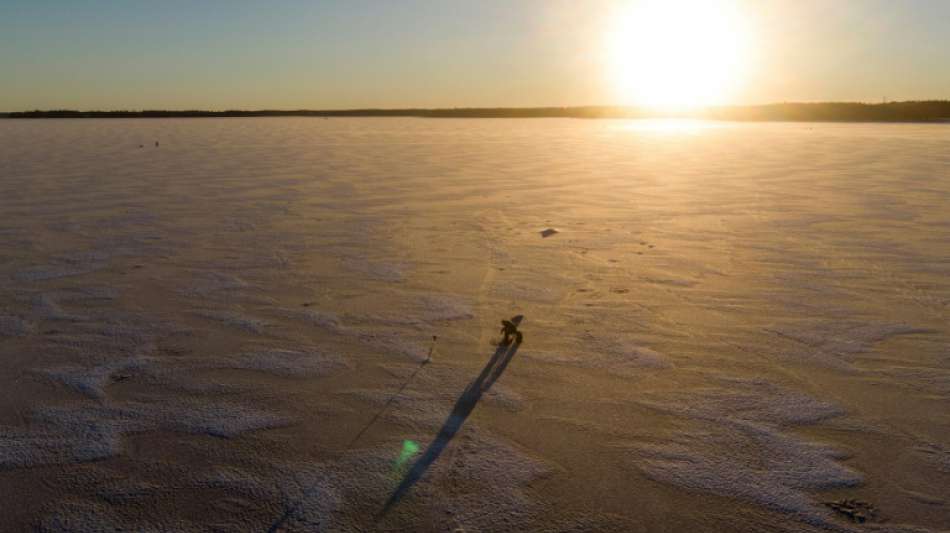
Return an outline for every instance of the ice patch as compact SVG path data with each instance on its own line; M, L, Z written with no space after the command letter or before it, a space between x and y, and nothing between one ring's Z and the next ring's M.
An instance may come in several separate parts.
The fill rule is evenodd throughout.
M273 349L268 349L241 353L225 358L218 358L208 361L202 361L199 365L208 368L222 368L256 370L289 377L316 377L332 375L351 367L341 356L321 352L316 350L304 351Z
M375 261L359 258L348 258L344 260L345 267L350 271L361 274L372 280L394 283L400 283L405 281L407 273L411 268L411 264L407 262L395 262Z
M765 381L757 380L723 379L719 381L724 386L696 389L689 391L647 395L639 404L664 412L710 421L739 421L778 425L809 424L845 414L842 409L832 404L820 401L802 393L781 388Z
M349 332L361 342L387 353L406 357L416 362L422 362L428 358L431 337L426 338L430 343L426 344L420 339L409 339L402 332L380 330L378 331L356 332Z
M132 480L123 480L106 484L98 484L97 496L103 500L115 505L125 504L164 490L172 490L153 483L144 482Z
M946 529L936 530L917 526L906 524L880 524L866 523L861 525L862 528L867 530L878 531L882 533L946 533Z
M632 368L646 368L663 369L673 367L667 356L649 348L638 346L625 346L611 352L611 360L617 364L610 365L609 370L614 371Z
M950 473L950 450L944 448L936 444L930 444L914 448L914 452L925 461L941 472Z
M468 303L457 297L446 295L440 295L438 296L427 296L420 299L420 304L423 310L420 316L421 319L428 322L464 320L474 318L474 314L471 307Z
M337 314L331 312L327 312L311 309L305 309L301 310L295 309L280 309L275 312L288 319L301 321L320 328L333 332L340 333L343 327Z
M689 489L707 491L723 496L742 499L791 514L797 519L814 524L823 524L830 521L830 514L806 495L806 490L824 490L855 486L862 482L862 475L836 462L841 453L829 447L799 439L772 429L745 422L734 422L711 427L705 431L684 431L676 434L667 442L655 444L637 444L632 447L634 461L649 478Z
M19 317L15 316L0 315L0 337L21 337L29 335L35 331L35 326Z
M83 462L106 458L121 453L121 441L124 434L158 430L232 438L246 432L285 426L291 423L289 419L272 413L231 403L206 402L194 400L172 400L159 403L130 402L90 406L80 405L40 408L31 417L35 423L29 430L0 426L0 469Z
M89 368L73 366L61 367L40 371L46 375L83 394L92 398L105 398L105 386L117 379L124 379L128 374L142 371L150 364L148 360L136 357Z
M84 317L66 312L59 304L53 294L44 293L35 296L33 302L33 313L41 320L46 320L79 321L84 319Z
M389 326L410 326L418 328L426 326L432 323L468 320L475 316L470 304L462 298L449 295L426 295L408 302L397 312L382 314L370 314L347 317L355 324L365 324Z
M83 427L77 432L69 432L64 427L39 430L24 430L7 427L0 427L0 470L58 464L66 464L97 460L117 455L121 451L120 441L116 432L107 426L94 425L89 427Z
M49 264L36 266L18 271L13 274L13 280L21 282L38 282L78 276L87 274L108 268L110 258L115 254L108 251L96 250L85 250L54 258Z
M950 370L932 367L917 367L894 366L876 371L868 371L865 375L882 377L892 382L896 381L903 385L922 391L926 391L946 397L950 396Z
M525 283L507 282L500 282L490 288L490 292L493 298L518 302L532 302L550 304L554 304L560 301L563 297L564 293L563 289L556 290L542 285L529 285Z
M665 278L651 277L641 277L640 279L648 283L667 286L687 288L696 286L700 282L693 280Z
M229 327L257 334L263 334L265 329L269 324L265 321L257 318L249 317L233 311L212 311L200 311L196 313L199 316L219 322Z
M905 494L913 500L928 505L939 506L943 506L947 504L946 500L940 497L916 491L900 488L901 492Z
M191 402L181 401L158 407L143 404L135 407L133 413L137 413L142 417L150 420L156 427L193 434L205 434L218 437L232 438L246 432L282 427L292 424L291 420L283 416L268 412L235 404Z
M897 324L871 324L840 322L825 322L806 326L781 326L773 327L768 330L780 336L797 342L804 347L786 351L784 355L789 358L812 361L826 366L849 369L854 356L870 351L874 345L899 335L930 333L930 330Z
M77 302L104 301L110 301L116 299L119 294L118 288L108 287L90 286L92 287L79 287L70 289L66 289L46 294L54 294L59 301Z
M188 288L182 289L182 293L193 296L206 296L215 293L225 291L230 291L247 288L249 285L243 280L235 276L223 273L215 272L205 272L195 278L193 282Z
M585 332L581 337L582 346L581 365L596 368L602 368L613 374L624 375L634 375L645 369L668 369L674 366L669 357L655 350L636 344L628 339L612 338L605 338Z
M87 367L73 365L39 370L37 371L91 398L104 399L106 387L112 383L133 378L192 392L213 393L234 392L238 389L226 384L202 381L194 376L194 370L212 370L233 369L258 371L286 377L322 377L336 374L351 367L343 357L313 349L302 350L262 349L244 352L225 357L181 358L165 363L164 359L137 356Z
M787 513L804 522L821 525L830 521L830 512L814 502L804 491L856 486L862 482L862 475L837 462L847 454L826 445L808 441L784 431L785 426L815 423L844 413L835 406L760 380L718 378L719 386L680 392L654 393L638 403L657 410L706 422L701 429L679 431L668 441L660 443L639 443L632 445L634 462L647 475L653 479L695 490L705 490L724 496L739 498Z
M54 506L45 513L38 528L41 533L97 533L131 531L143 533L160 533L173 531L178 532L196 532L201 530L184 521L167 518L159 522L147 521L134 521L126 519L114 511L111 507L91 502L63 501Z
M119 317L119 321L113 322L105 321L86 323L72 323L67 327L47 331L43 338L47 346L72 350L83 356L113 357L117 354L129 356L146 354L154 350L154 338L162 333L168 333L170 329L160 324L153 325L150 329L126 323L122 320L132 317Z
M153 213L146 211L131 209L120 215L109 216L90 221L88 225L98 231L107 230L122 230L127 229L131 226L137 226L134 231L138 232L142 231L141 226L155 226L159 221L159 217Z
M102 270L108 267L108 263L102 262L94 262L96 263L52 265L40 266L31 268L17 272L13 276L14 280L20 282L37 282L79 276Z
M601 339L586 333L582 338L582 345L573 352L538 351L529 348L524 351L524 356L542 362L605 370L609 373L626 377L635 376L646 370L657 370L673 368L674 364L668 356L655 350L626 341L614 339Z

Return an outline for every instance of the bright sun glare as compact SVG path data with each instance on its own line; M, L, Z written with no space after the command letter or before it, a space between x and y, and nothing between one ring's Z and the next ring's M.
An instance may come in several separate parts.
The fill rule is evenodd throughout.
M747 65L749 44L746 25L737 3L731 0L642 0L633 2L613 19L614 25L608 35L609 69L617 95L623 103L670 110L679 110L727 102L740 83Z

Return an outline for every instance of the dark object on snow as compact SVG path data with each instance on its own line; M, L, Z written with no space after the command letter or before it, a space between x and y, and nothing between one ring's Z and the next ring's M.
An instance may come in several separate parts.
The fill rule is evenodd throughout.
M436 342L438 337L434 334L432 337L432 344L428 353L427 358L421 363L424 365L430 363L432 359L432 356Z
M518 344L523 343L523 334L517 328L517 323L520 323L521 315L514 317L512 321L506 320L501 320L502 327L500 332L504 334L504 338L500 341L500 345L504 345L506 346L511 344L513 339Z
M845 499L825 503L825 505L837 512L847 517L852 521L858 523L862 523L877 519L877 511L873 505L865 501L854 499Z

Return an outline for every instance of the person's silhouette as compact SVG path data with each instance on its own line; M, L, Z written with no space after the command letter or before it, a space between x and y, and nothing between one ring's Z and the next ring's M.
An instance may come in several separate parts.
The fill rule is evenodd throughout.
M523 334L517 329L517 325L513 321L505 320L501 320L502 327L500 331L504 336L500 344L503 345L510 345L513 339L519 345L523 340Z

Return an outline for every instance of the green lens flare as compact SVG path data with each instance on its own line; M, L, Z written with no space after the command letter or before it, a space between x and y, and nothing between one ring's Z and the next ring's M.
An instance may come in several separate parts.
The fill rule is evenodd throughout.
M419 452L420 448L419 444L417 442L410 440L404 440L400 454L395 463L396 468L402 468L413 456Z

